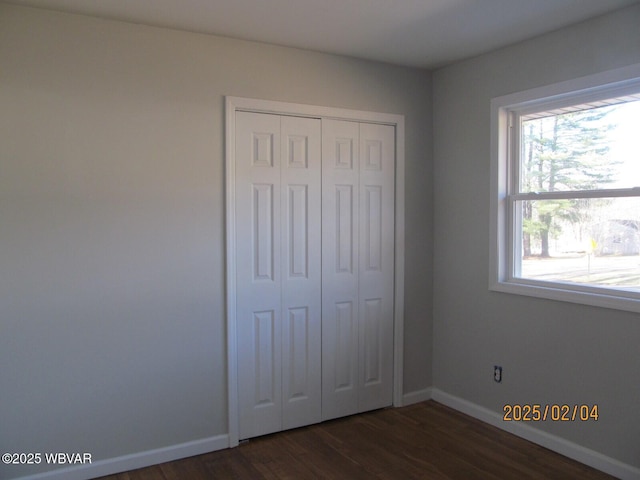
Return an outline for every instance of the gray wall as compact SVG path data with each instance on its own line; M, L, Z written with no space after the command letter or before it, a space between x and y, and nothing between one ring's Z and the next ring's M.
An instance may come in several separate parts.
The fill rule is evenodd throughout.
M598 422L529 424L640 468L640 416L637 409L640 396L640 319L638 314L492 292L488 291L489 166L490 162L489 102L493 97L591 74L601 71L640 62L640 6L636 6L436 71L433 78L434 124L434 384L439 389L500 413L504 404L544 403L599 404L600 416ZM493 364L504 366L502 385L492 382Z
M0 452L92 452L95 461L227 433L227 410L224 299L224 95L232 95L403 114L406 124L406 238L405 393L423 389L432 384L432 240L431 74L423 71L242 41L29 9L0 3L0 406ZM22 476L48 467L0 467L0 478Z

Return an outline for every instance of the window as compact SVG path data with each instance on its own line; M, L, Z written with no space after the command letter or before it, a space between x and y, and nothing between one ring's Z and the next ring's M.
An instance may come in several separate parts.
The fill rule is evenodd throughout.
M492 103L492 152L490 288L494 290L608 307L640 312L640 128L640 64L622 69L494 99Z

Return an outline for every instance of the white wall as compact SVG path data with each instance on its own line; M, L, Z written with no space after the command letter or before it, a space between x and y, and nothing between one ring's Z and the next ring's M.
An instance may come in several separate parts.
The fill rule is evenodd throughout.
M431 76L428 72L261 44L56 13L0 4L0 452L91 452L97 461L227 433L225 325L224 321L224 241L223 96L241 96L403 114L406 122L406 164L405 393L420 390L431 385L432 273ZM52 468L44 464L30 467L0 466L0 478L13 478Z
M500 414L504 404L558 403L599 405L599 422L552 423L528 424L633 466L640 467L640 416L638 409L640 394L640 318L638 314L492 292L488 290L489 158L490 138L489 130L490 98L640 62L640 4L629 8L436 71L433 78L434 112L434 279L434 385L439 389ZM504 367L502 384L493 383L492 376L495 363Z

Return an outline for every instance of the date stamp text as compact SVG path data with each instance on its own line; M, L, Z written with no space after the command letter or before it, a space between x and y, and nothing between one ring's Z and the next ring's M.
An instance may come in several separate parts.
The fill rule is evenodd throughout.
M576 404L572 405L564 404L505 404L503 407L503 421L531 421L535 422L548 420L553 421L571 422L580 421L584 422L589 421L597 421L599 416L598 404L591 405L585 404Z

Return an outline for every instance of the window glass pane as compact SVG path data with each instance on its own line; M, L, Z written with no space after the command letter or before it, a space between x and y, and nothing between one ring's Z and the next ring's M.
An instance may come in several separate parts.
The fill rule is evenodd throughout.
M521 201L515 203L521 218L521 231L517 232L522 243L521 277L528 279L569 282L635 290L640 292L640 197Z
M636 100L622 103L561 113L554 112L542 117L540 113L523 118L521 125L520 192L540 192L590 190L606 188L628 188L640 185L640 137L638 126L640 115L640 101Z

